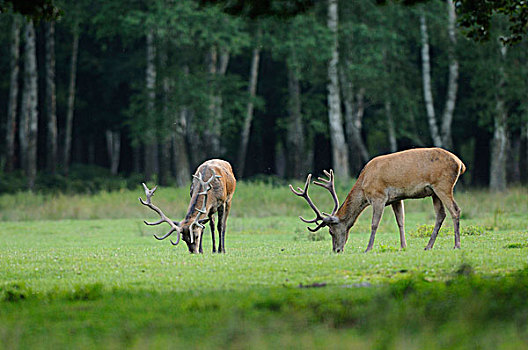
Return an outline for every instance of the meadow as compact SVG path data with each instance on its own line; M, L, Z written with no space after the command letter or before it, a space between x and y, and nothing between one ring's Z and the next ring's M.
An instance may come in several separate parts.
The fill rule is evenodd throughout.
M528 267L528 189L520 187L499 194L482 190L459 190L454 194L462 210L462 250L453 250L452 223L448 217L432 251L424 251L435 219L431 199L405 201L408 249L400 251L398 231L391 209L385 211L372 253L363 253L368 241L371 211L367 209L352 230L343 254L332 254L330 237L326 229L314 234L308 232L298 216L312 217L305 202L289 192L285 183L241 183L237 188L228 225L225 255L212 254L209 229L205 234L203 255L190 255L183 243L175 248L167 241L156 241L151 235L167 232L168 226L146 227L141 220L155 218L155 213L139 204L137 197L143 194L141 189L83 195L37 194L20 193L0 196L0 349L171 348L268 348L272 347L349 349L358 347L410 349L435 348L525 348L528 340ZM184 217L188 202L188 189L161 188L156 192L153 201L175 220ZM323 190L312 189L311 196L321 208L331 208L331 197ZM350 187L350 183L338 183L337 192L342 201Z

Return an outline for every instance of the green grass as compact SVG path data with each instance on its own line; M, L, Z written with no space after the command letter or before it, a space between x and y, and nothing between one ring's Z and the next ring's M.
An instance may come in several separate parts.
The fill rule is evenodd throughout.
M317 235L309 234L296 215L311 215L305 204L282 187L240 183L235 196L226 239L227 255L212 255L209 230L204 239L204 255L189 255L184 244L174 247L168 242L155 240L151 235L166 232L167 227L146 227L141 220L154 218L154 213L136 202L141 190L82 196L0 195L0 212L4 220L0 230L0 349L175 348L352 348L518 348L527 346L528 284L527 256L528 250L526 189L518 188L501 195L474 191L455 194L465 216L462 220L462 250L452 250L454 241L449 216L445 223L447 230L440 234L432 251L424 251L428 236L434 218L431 200L406 201L407 250L399 250L399 237L392 212L387 210L380 225L373 252L363 253L368 241L371 210L366 210L352 230L343 254L333 254L327 230ZM175 219L184 215L188 196L187 189L160 188L154 200ZM313 190L313 197L322 207L332 204L326 192Z

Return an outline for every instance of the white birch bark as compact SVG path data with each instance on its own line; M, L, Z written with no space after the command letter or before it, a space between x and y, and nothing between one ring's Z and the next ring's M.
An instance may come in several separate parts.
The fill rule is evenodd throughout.
M77 60L78 55L79 33L78 27L75 27L73 31L73 35L70 70L70 76L68 94L68 102L66 119L65 130L65 136L63 160L64 172L68 175L71 156L71 146L73 125L74 109L75 104L76 82Z
M46 24L46 103L47 125L47 147L46 151L47 157L47 170L53 174L56 174L57 160L57 126L56 103L55 70L55 22L50 22Z
M238 160L238 176L243 178L245 169L245 164L250 133L254 110L254 103L253 101L256 95L258 77L258 73L260 57L260 47L254 47L252 55L252 59L250 71L250 77L248 87L248 91L249 99L246 110L246 115L241 133Z
M13 16L11 45L10 54L10 82L6 129L6 171L10 172L14 170L15 138L16 132L17 107L19 87L18 78L19 80L20 39L21 21L21 17L17 15Z
M443 146L441 138L438 129L435 113L434 106L431 83L431 71L429 49L429 41L427 29L427 24L425 14L422 13L420 17L420 27L422 46L421 57L422 55L422 75L424 99L431 136L434 146L439 147Z
M330 137L332 152L333 167L335 172L338 177L345 178L349 178L349 172L348 151L342 123L340 94L338 76L339 53L338 40L338 0L328 0L328 13L327 24L329 29L332 34L332 51L331 58L328 64L328 82L327 86L328 94L328 103L329 125Z
M442 119L441 132L442 143L445 148L450 149L454 148L452 139L451 128L456 101L458 87L459 65L455 52L457 42L455 25L456 27L456 18L455 5L453 0L447 0L448 16L448 36L450 41L448 50L449 62L449 69L448 84L444 111Z
M504 67L507 52L507 48L499 40L500 50L500 55L499 82L496 88L496 113L494 119L494 128L492 144L490 168L490 190L495 191L502 191L506 189L506 163L508 143L507 128L507 113L504 98L504 86L506 82L506 75Z

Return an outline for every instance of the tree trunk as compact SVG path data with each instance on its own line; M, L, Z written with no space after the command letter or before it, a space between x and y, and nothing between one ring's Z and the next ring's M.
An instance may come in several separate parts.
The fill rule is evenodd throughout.
M435 114L431 83L431 73L428 38L426 18L425 19L425 14L421 14L420 19L420 25L422 44L422 74L424 98L430 131L434 146L441 147L443 146L441 138L438 129Z
M46 102L47 124L47 145L46 149L47 157L47 169L50 173L55 174L57 167L57 126L56 103L55 72L55 42L54 35L55 29L54 22L46 23Z
M172 136L173 161L174 174L177 185L180 187L186 186L189 180L191 172L190 172L187 146L186 141L186 127L188 110L186 108L182 108L179 114L179 119L176 124L175 131Z
M161 81L162 89L162 107L164 123L161 131L159 137L161 139L160 150L159 179L159 185L168 185L171 173L171 158L172 136L172 124L175 122L177 113L173 112L169 105L169 97L172 91L171 82L168 74L163 74ZM167 50L168 42L165 42L164 46L159 49L160 65L162 68L167 66L168 58ZM168 122L171 126L165 126Z
M303 166L305 159L305 138L302 119L301 109L300 86L297 69L296 67L288 67L288 83L289 101L288 106L289 116L288 121L286 142L287 160L287 178L303 178L305 170Z
M241 138L238 157L238 177L244 177L245 163L250 133L254 110L254 99L256 95L256 91L258 78L258 74L260 55L260 48L256 47L253 50L250 72L250 78L248 88L249 99L246 111L246 115L242 129L240 140Z
M155 104L156 94L155 90L156 80L156 74L157 74L155 65L156 49L154 39L154 31L151 27L147 32L146 41L146 71L147 111L148 125L145 131L145 156L144 160L145 167L144 171L146 180L151 180L153 174L157 174L159 171L158 144L156 137Z
M497 191L502 191L506 189L506 163L508 143L507 128L507 114L504 97L504 89L506 81L505 71L504 67L507 49L502 43L499 43L500 49L501 61L499 71L499 81L496 87L496 114L494 120L494 129L492 145L490 172L490 190Z
M327 83L328 98L329 128L332 152L333 167L337 176L341 178L349 178L349 172L348 151L342 123L340 94L338 76L339 53L338 44L338 0L328 0L328 13L327 24L332 36L333 40L331 52L331 58L328 64L328 85Z
M66 119L65 132L64 152L63 161L64 171L66 175L69 173L69 167L71 156L71 146L73 123L75 101L77 60L78 55L79 33L79 28L75 27L73 31L73 37L71 57L70 73L70 77L68 93L68 103Z
M15 140L17 107L19 86L18 80L19 76L20 39L21 21L21 17L15 14L13 17L11 46L10 71L10 85L8 107L7 115L6 136L6 171L10 172L14 170Z
M208 144L208 157L218 157L222 153L221 148L221 130L222 108L222 98L221 93L218 92L219 82L219 77L225 75L229 61L230 56L228 51L224 49L220 49L220 56L219 58L217 47L213 45L208 52L206 60L210 79L210 99L209 110L210 120L208 124L209 125L204 134Z
M448 34L450 42L450 46L448 47L449 65L449 69L448 86L441 129L441 137L443 146L448 149L453 149L453 143L452 139L451 128L455 106L458 86L459 64L455 54L456 45L457 43L455 25L456 27L456 17L455 6L453 0L447 0L448 8Z
M115 131L107 130L106 133L107 149L111 172L113 175L117 175L119 166L120 154L120 150L121 136L119 131Z
M357 95L358 99L358 104L354 103L354 95L352 82L348 79L346 77L342 69L340 69L340 79L342 90L345 109L344 117L345 119L345 129L348 141L350 159L351 163L351 168L354 173L357 173L370 158L362 137L362 120L364 107L363 106L363 97L364 89L361 89Z
M220 135L219 126L217 120L217 109L218 97L215 90L217 84L216 79L218 60L218 54L216 46L212 45L207 55L206 60L208 68L209 78L210 99L209 104L209 120L207 124L208 126L204 131L206 150L206 157L215 157L218 155L220 146Z
M391 103L387 98L385 101L385 109L387 120L387 130L391 152L395 152L398 150L395 130L393 118L392 113Z
M26 153L25 160L25 168L28 181L28 186L31 190L34 188L37 170L37 145L38 119L37 102L38 104L36 53L36 41L33 21L26 23L25 40L25 53L24 76L24 95L23 99L24 107L24 130L25 148Z

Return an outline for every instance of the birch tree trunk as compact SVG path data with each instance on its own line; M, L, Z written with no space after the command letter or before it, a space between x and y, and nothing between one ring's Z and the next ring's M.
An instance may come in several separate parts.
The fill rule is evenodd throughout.
M73 123L75 99L76 85L76 81L77 59L78 55L79 33L79 28L76 26L73 31L73 38L71 55L70 76L68 92L68 103L65 128L65 136L63 160L64 171L66 175L69 173L69 167L71 156L71 146Z
M47 145L46 149L47 159L47 170L53 174L56 174L57 164L57 126L56 103L55 70L55 27L54 22L46 23L46 102L47 124Z
M12 29L10 67L10 82L6 131L6 171L10 172L14 170L15 140L17 108L19 84L18 82L19 76L20 41L21 17L14 14L13 19Z
M328 13L327 24L329 29L332 34L332 51L331 58L328 65L328 85L327 83L328 97L329 127L332 152L333 167L335 172L338 177L345 178L349 178L349 172L348 151L342 123L340 94L338 76L339 53L338 42L338 0L328 0Z
M288 67L288 85L289 99L288 108L289 114L286 140L287 164L287 178L300 178L304 176L304 170L303 165L305 161L305 137L303 127L301 110L300 89L297 67Z
M448 149L453 149L453 143L451 129L457 94L458 87L459 65L455 52L457 41L455 28L456 24L456 18L455 5L453 0L447 0L448 16L448 33L450 44L448 48L449 70L448 85L444 110L442 120L441 131L442 145Z
M156 93L155 94L156 77L157 74L155 65L156 49L154 39L154 29L150 28L147 33L146 38L146 69L147 113L148 123L145 132L145 148L144 169L146 180L151 180L153 174L157 174L159 170L158 147L158 143L156 139L155 105Z
M424 99L430 131L434 146L439 147L443 146L441 138L439 133L436 119L431 84L431 72L428 36L425 14L422 13L420 17L420 28L422 44L422 75Z
M250 133L254 110L254 103L253 101L256 95L256 91L258 78L258 73L260 57L260 47L254 47L252 55L252 59L250 71L250 78L248 88L249 100L247 105L246 114L241 132L240 143L238 158L238 176L243 178L245 169L245 164Z
M119 166L120 157L120 153L121 135L119 131L115 131L107 130L105 134L106 138L107 146L108 157L110 164L110 170L113 175L117 175Z
M494 128L492 144L490 171L490 190L495 191L502 191L506 189L506 163L508 143L507 130L507 113L504 98L504 88L506 81L505 71L504 67L507 50L506 46L499 42L500 48L500 57L501 59L499 71L499 82L496 88L496 114L494 120Z
M38 116L37 105L38 101L37 90L37 77L36 54L36 41L33 21L31 20L26 24L25 37L25 54L24 77L24 96L23 101L25 105L24 110L25 114L24 121L24 136L26 139L26 161L25 168L28 181L28 186L31 190L34 188L37 170L37 148Z

